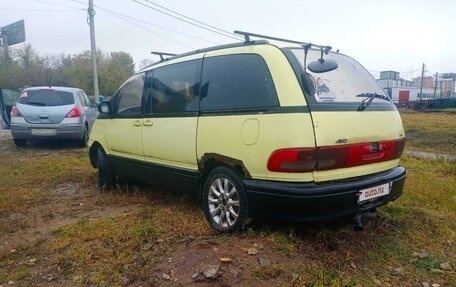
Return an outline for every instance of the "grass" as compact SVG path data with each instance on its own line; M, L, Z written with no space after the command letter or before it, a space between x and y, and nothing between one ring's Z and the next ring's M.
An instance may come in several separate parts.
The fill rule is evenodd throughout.
M407 148L443 153L456 154L456 112L426 113L419 113L411 111L404 111L401 114L406 132L407 142Z
M279 222L255 222L242 234L218 235L208 227L198 203L190 197L141 185L123 185L114 191L102 192L97 189L96 172L89 166L86 149L37 146L18 150L9 140L0 146L0 260L0 286L12 281L18 286L46 286L50 283L44 278L55 278L51 283L57 286L160 286L193 285L192 275L204 264L215 263L222 257L232 257L233 263L222 266L223 275L217 279L221 285L260 286L375 286L381 282L382 286L411 286L423 281L456 287L456 272L435 273L441 263L448 262L456 270L456 161L419 159L406 155L401 159L408 172L404 193L400 199L381 208L377 219L367 223L365 232L357 233L345 221L328 224L301 225ZM456 131L456 114L402 113L407 134L413 133L406 148L450 153ZM74 194L62 194L58 189L67 185L76 187ZM246 254L245 249L255 245L260 254L254 256ZM257 256L266 258L272 263L265 267L259 266ZM233 269L241 272L240 282L233 281ZM169 282L162 278L165 273L174 276ZM418 257L422 253L428 254L423 258ZM203 280L202 285L212 284Z

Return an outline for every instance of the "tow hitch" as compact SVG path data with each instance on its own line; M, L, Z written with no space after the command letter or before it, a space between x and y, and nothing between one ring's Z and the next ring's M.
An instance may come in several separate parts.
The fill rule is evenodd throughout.
M367 211L367 212L356 214L353 220L353 227L355 231L363 231L364 228L362 220L363 218L370 219L374 219L377 215L376 209L374 209Z

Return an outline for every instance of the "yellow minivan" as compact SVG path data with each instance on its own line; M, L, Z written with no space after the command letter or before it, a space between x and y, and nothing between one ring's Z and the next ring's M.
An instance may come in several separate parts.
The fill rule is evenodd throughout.
M139 179L161 187L195 193L202 203L206 219L212 227L221 232L231 232L241 229L248 218L260 216L302 221L323 220L352 215L356 220L356 227L361 228L360 217L399 197L402 193L406 171L399 163L405 142L405 134L400 116L394 104L368 72L357 62L348 56L332 51L330 47L242 32L237 32L245 36L245 42L202 49L165 59L138 72L123 84L110 100L99 105L100 114L93 127L89 140L91 165L98 170L100 187L114 187L119 176ZM273 43L278 41L289 44L284 47ZM251 41L251 37L264 38Z

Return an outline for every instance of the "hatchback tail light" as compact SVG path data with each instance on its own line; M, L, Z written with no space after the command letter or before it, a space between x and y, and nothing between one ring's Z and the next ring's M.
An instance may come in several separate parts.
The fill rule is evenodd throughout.
M11 110L11 117L23 117L23 116L17 108L16 106L13 106Z
M352 167L397 159L401 156L405 145L405 139L398 139L400 140L385 141L373 143L365 143L349 145L333 146L328 146L316 148L293 148L276 150L270 156L267 167L269 171L278 172L307 172L327 170Z
M80 117L82 113L82 108L77 106L78 107L75 107L71 110L70 111L66 116L66 118L73 118Z

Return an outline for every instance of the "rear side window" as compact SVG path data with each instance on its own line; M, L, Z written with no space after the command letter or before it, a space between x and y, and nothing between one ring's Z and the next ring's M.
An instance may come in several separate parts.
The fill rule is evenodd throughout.
M117 107L116 110L118 115L132 116L141 114L141 106L142 98L144 87L144 73L133 76L129 79L120 89L117 95L116 103Z
M148 101L148 106L147 111L151 110L155 114L163 114L187 112L197 111L199 102L198 94L199 92L199 78L201 67L201 60L193 60L162 67L155 69L148 73L148 83L148 88L152 101Z
M53 106L70 105L75 103L73 95L71 92L52 90L54 89L45 89L41 90L33 90L25 91L19 96L18 103L29 105L38 106Z
M202 92L201 111L208 111L227 110L240 109L254 109L279 106L273 82L266 63L260 55L252 54L240 54L238 55L232 55L213 57L204 59L202 79Z

